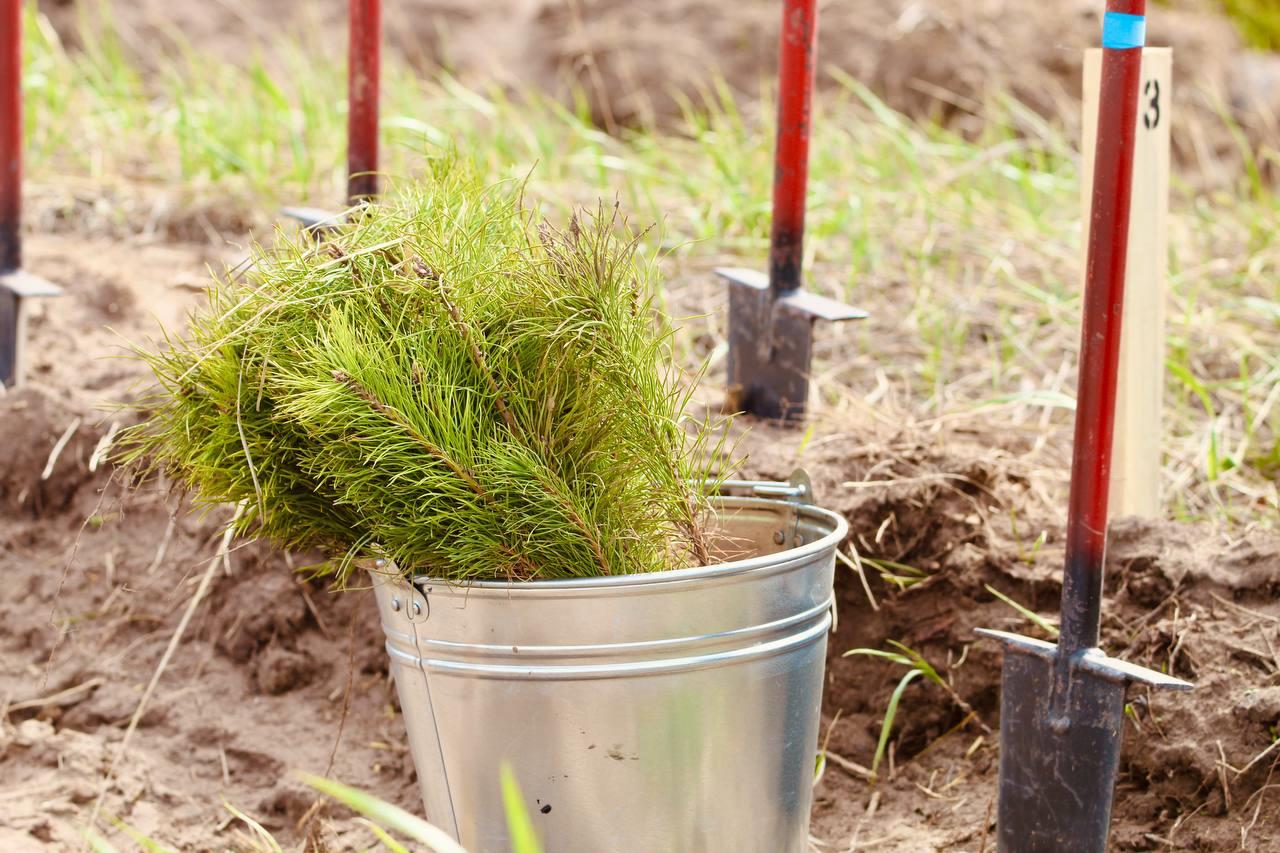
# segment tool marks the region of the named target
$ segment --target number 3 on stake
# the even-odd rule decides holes
[[[1149,79],[1145,84],[1143,90],[1144,97],[1149,97],[1147,108],[1143,115],[1143,124],[1146,129],[1151,130],[1158,127],[1161,118],[1160,95],[1160,84],[1158,79]]]

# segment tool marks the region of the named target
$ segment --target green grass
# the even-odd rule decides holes
[[[327,778],[299,772],[295,774],[303,783],[362,816],[361,821],[382,846],[391,853],[410,853],[410,849],[434,853],[467,853],[464,849],[443,830],[417,816],[361,790]],[[512,840],[511,853],[542,853],[542,846],[529,814],[526,800],[510,767],[504,763],[500,769],[500,782],[508,830]],[[253,818],[224,799],[223,806],[237,821],[249,829],[249,835],[237,830],[234,849],[264,853],[282,853],[284,848],[279,840]],[[139,849],[151,853],[170,853],[171,849],[159,841],[141,833],[122,821],[114,820],[113,825]],[[89,849],[97,853],[118,853],[119,848],[92,827],[84,827],[81,832]],[[400,841],[397,835],[419,845],[411,848]]]
[[[1253,48],[1261,50],[1280,50],[1280,6],[1273,0],[1216,0],[1216,4],[1226,16],[1230,18],[1246,43]],[[1178,5],[1174,0],[1154,0],[1157,6],[1173,6]]]
[[[821,93],[813,145],[807,254],[815,288],[871,309],[872,317],[819,347],[816,412],[838,415],[852,402],[887,424],[963,423],[993,432],[1047,434],[1056,452],[1035,460],[1058,471],[1069,432],[1079,321],[1080,219],[1075,144],[1058,128],[1015,103],[996,99],[987,105],[985,129],[975,140],[896,114],[852,79],[833,71],[835,84]],[[64,185],[83,195],[87,183],[119,230],[152,228],[159,208],[180,225],[187,208],[265,227],[280,202],[334,204],[341,200],[345,117],[343,69],[284,39],[270,46],[270,65],[251,56],[243,67],[227,66],[180,42],[157,46],[160,71],[145,75],[103,29],[87,32],[83,52],[63,49],[47,25],[29,12],[26,85],[32,195],[65,198]],[[672,131],[633,130],[609,137],[583,114],[538,97],[467,88],[446,75],[425,81],[388,56],[384,85],[385,171],[413,175],[426,156],[453,147],[476,158],[487,179],[536,176],[539,201],[551,211],[618,197],[637,223],[659,222],[652,239],[667,249],[667,311],[693,316],[675,345],[686,366],[711,355],[712,373],[723,365],[723,300],[708,271],[719,262],[761,265],[767,244],[772,118],[768,101],[743,105],[717,86]],[[1171,236],[1164,486],[1167,510],[1175,518],[1276,527],[1280,514],[1280,305],[1274,283],[1280,272],[1280,203],[1258,176],[1276,150],[1245,150],[1250,164],[1236,189],[1198,193],[1176,180]],[[134,201],[164,197],[166,205]]]
[[[1032,623],[1052,639],[1056,640],[1060,634],[1060,629],[1054,625],[1044,617],[988,584],[984,584],[985,589],[993,596],[1013,609],[1024,618]]]
[[[1280,50],[1280,7],[1275,4],[1274,0],[1221,0],[1224,11],[1233,19],[1241,33],[1251,46],[1264,50]]]
[[[872,783],[876,781],[879,767],[884,758],[902,697],[906,689],[915,678],[923,676],[927,681],[942,689],[956,706],[966,714],[965,720],[978,717],[976,713],[968,702],[956,692],[947,679],[917,651],[895,640],[886,640],[895,651],[867,648],[855,648],[844,653],[843,657],[864,656],[884,659],[908,668],[891,693],[887,704],[871,769]],[[978,723],[986,732],[991,732],[979,718]]]

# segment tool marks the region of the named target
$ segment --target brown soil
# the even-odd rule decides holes
[[[838,583],[840,621],[831,646],[826,704],[830,751],[868,767],[889,697],[904,669],[890,662],[840,655],[853,648],[884,648],[890,638],[917,650],[939,670],[974,716],[938,686],[915,681],[901,701],[893,740],[895,773],[877,786],[830,765],[814,811],[814,834],[833,843],[899,850],[992,848],[998,749],[989,729],[998,730],[1000,651],[994,643],[975,638],[974,628],[992,627],[1046,638],[1035,626],[989,592],[988,586],[1052,618],[1060,594],[1061,518],[1038,482],[1044,476],[990,435],[898,436],[872,442],[864,435],[837,436],[801,457],[826,505],[843,512],[851,524],[850,546],[865,555],[924,569],[926,579],[901,591],[868,571],[871,598],[851,570]],[[1196,682],[1192,694],[1135,693],[1126,735],[1111,839],[1114,849],[1263,850],[1280,846],[1280,811],[1263,787],[1274,782],[1276,729],[1280,713],[1280,538],[1231,537],[1211,529],[1135,518],[1113,521],[1109,543],[1103,645],[1110,653]],[[799,437],[764,435],[753,441],[752,474],[783,479],[796,463]]]
[[[0,465],[0,565],[8,582],[0,596],[0,704],[8,709],[0,729],[0,849],[73,848],[79,838],[143,691],[217,546],[224,511],[194,512],[156,486],[124,495],[109,466],[91,461],[97,442],[124,418],[106,404],[129,397],[140,375],[138,363],[122,359],[124,341],[156,333],[156,319],[172,326],[201,301],[206,263],[219,268],[236,254],[193,245],[155,245],[63,237],[28,241],[29,267],[64,286],[67,295],[53,305],[39,306],[31,325],[31,379],[26,388],[0,396],[0,419],[10,450]],[[224,798],[288,839],[318,828],[325,811],[307,813],[316,800],[288,775],[291,769],[308,768],[371,787],[393,802],[412,806],[416,795],[369,600],[357,594],[339,595],[294,580],[295,557],[252,545],[233,548],[217,569],[212,586],[114,774],[102,810],[181,850],[224,849],[246,831],[221,804]],[[355,823],[342,819],[324,826],[332,849],[354,848]],[[51,450],[68,430],[71,436],[50,466]],[[351,725],[337,744],[345,702]]]
[[[374,839],[348,812],[322,804],[288,774],[293,769],[327,773],[415,811],[421,807],[370,598],[363,592],[334,593],[291,572],[309,559],[257,545],[237,546],[213,566],[212,584],[121,756],[124,733],[193,594],[217,552],[227,508],[194,511],[156,485],[126,495],[106,464],[90,471],[95,447],[119,415],[94,407],[128,396],[142,373],[136,363],[116,359],[119,336],[138,339],[197,304],[204,265],[235,261],[235,250],[43,236],[29,242],[30,266],[68,288],[67,297],[40,310],[32,324],[34,377],[27,389],[0,397],[0,419],[9,448],[0,465],[0,649],[0,780],[0,849],[71,848],[103,789],[103,811],[181,850],[244,847],[248,829],[222,806],[230,802],[294,845],[306,839],[331,850],[362,849]],[[839,628],[832,638],[826,713],[832,757],[817,790],[813,834],[834,850],[991,850],[997,744],[981,727],[998,727],[999,649],[973,636],[980,625],[1033,633],[1036,629],[986,590],[987,585],[1051,615],[1059,592],[1062,462],[1005,424],[896,431],[868,418],[842,416],[840,425],[819,422],[811,436],[755,424],[743,442],[749,474],[783,478],[798,463],[811,470],[822,502],[847,515],[858,554],[916,567],[926,579],[899,591],[868,570],[870,597],[852,571],[839,570]],[[1269,752],[1280,717],[1280,539],[1127,519],[1113,525],[1104,641],[1111,652],[1197,681],[1194,694],[1134,696],[1113,834],[1117,849],[1260,850],[1280,847],[1280,812],[1273,777],[1280,752]],[[904,697],[892,741],[892,759],[874,787],[848,766],[870,764],[887,698],[902,670],[880,660],[840,655],[856,647],[882,647],[891,638],[924,653],[973,713],[935,685],[915,682]],[[51,450],[70,429],[70,437],[50,464]]]
[[[423,71],[444,67],[473,82],[496,81],[521,89],[536,88],[571,103],[576,90],[586,97],[598,122],[605,127],[679,119],[681,99],[701,100],[718,76],[750,102],[775,72],[778,0],[511,0],[471,3],[460,0],[400,0],[385,4],[387,40],[391,47]],[[1077,0],[1028,6],[1006,0],[845,0],[822,5],[819,56],[822,86],[838,87],[833,68],[869,86],[892,106],[912,116],[934,116],[968,133],[980,131],[996,99],[1007,95],[1072,128],[1077,125],[1083,47],[1097,44],[1101,1]],[[1256,144],[1274,147],[1280,135],[1280,57],[1244,49],[1236,29],[1205,0],[1178,0],[1151,9],[1148,44],[1174,46],[1178,92],[1173,139],[1184,173],[1208,184],[1229,181],[1239,172],[1240,148],[1219,117],[1226,108]],[[234,61],[272,52],[264,47],[276,31],[301,32],[316,40],[316,49],[340,58],[345,48],[345,3],[262,0],[139,0],[111,3],[110,25],[146,62],[159,62],[166,44],[177,38]],[[88,5],[66,0],[39,0],[68,44],[78,43],[75,21]]]

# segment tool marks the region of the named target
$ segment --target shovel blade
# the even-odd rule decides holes
[[[1050,702],[1057,659],[1015,652],[1007,649],[1002,670],[1001,743],[999,778],[998,836],[1000,853],[1058,853],[1062,851],[1105,851],[1120,753],[1126,685],[1080,669],[1074,671],[1065,722]]]
[[[319,208],[294,206],[282,208],[281,212],[284,216],[296,220],[304,230],[314,236],[324,236],[325,231],[335,229],[344,222],[344,213]]]
[[[781,309],[770,293],[767,281],[763,276],[729,277],[729,325],[728,378],[731,391],[742,410],[770,419],[800,420],[806,407],[812,351],[814,317]]]
[[[979,629],[979,633],[1001,641],[1005,648],[1002,675],[998,827],[998,847],[1001,853],[1105,853],[1122,742],[1126,690],[1135,682],[1155,689],[1190,690],[1189,682],[1105,655],[1097,647],[1077,652],[1063,662],[1057,645],[1000,631]]]
[[[803,418],[806,409],[812,357],[813,327],[818,319],[833,322],[864,318],[867,312],[803,290],[774,294],[770,289],[768,276],[753,270],[736,268],[720,268],[715,271],[729,283],[728,366],[731,406],[761,417],[797,421]]]

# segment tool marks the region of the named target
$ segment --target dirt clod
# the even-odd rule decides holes
[[[296,635],[307,616],[306,603],[294,579],[288,574],[275,575],[269,572],[261,572],[229,587],[219,596],[218,615],[213,624],[218,648],[236,662],[248,662],[258,650],[276,642],[286,642]]]
[[[67,508],[81,487],[95,477],[89,469],[89,458],[98,438],[96,430],[84,415],[43,388],[30,386],[0,396],[0,421],[4,426],[4,462],[0,466],[0,507],[7,513],[20,513],[37,517],[55,514]]]
[[[320,674],[316,662],[304,653],[278,648],[270,648],[258,655],[253,664],[253,676],[259,690],[270,695],[278,695],[304,687],[317,678]]]

